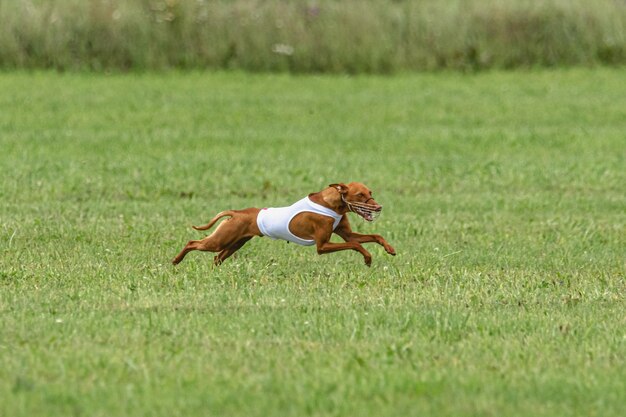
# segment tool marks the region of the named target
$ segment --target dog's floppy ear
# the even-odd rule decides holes
[[[329,186],[337,189],[337,192],[338,190],[340,194],[345,194],[348,192],[348,188],[344,183],[340,183],[338,184],[330,184]]]

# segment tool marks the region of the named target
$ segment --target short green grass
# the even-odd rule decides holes
[[[1,73],[0,87],[0,416],[189,416],[200,415],[269,416],[396,416],[419,415],[456,416],[620,416],[626,391],[626,89],[623,69],[511,73],[406,75],[395,77],[299,77],[214,73],[107,75],[36,73]],[[318,256],[314,249],[256,238],[220,268],[213,268],[211,254],[192,253],[176,269],[168,263],[188,239],[203,235],[190,229],[223,209],[287,204],[334,181],[367,182],[385,208],[381,219],[371,225],[353,218],[355,229],[382,233],[399,252],[395,258],[370,245],[375,261],[370,269],[354,251]]]

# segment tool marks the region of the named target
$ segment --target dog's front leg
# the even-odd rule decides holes
[[[365,243],[374,242],[384,247],[387,253],[394,256],[396,255],[395,249],[380,235],[376,234],[360,234],[352,231],[348,218],[344,215],[334,232],[347,242],[352,242]]]
[[[395,250],[381,235],[375,234],[361,234],[352,232],[345,235],[340,235],[344,240],[349,241],[354,241],[360,243],[365,243],[374,242],[384,247],[387,253],[393,256],[397,255],[396,254]]]
[[[330,253],[338,251],[347,250],[354,250],[359,252],[363,255],[365,263],[368,267],[371,266],[372,258],[370,253],[358,242],[334,243],[328,241],[322,242],[316,242],[317,246],[317,251],[319,255],[323,254]]]

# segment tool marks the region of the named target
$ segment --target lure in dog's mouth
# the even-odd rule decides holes
[[[350,202],[344,199],[342,200],[348,205],[349,210],[361,216],[365,220],[369,222],[375,221],[380,215],[382,211],[382,206],[359,202]]]

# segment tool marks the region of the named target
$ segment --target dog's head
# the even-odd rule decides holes
[[[329,185],[336,189],[340,194],[342,202],[347,206],[348,210],[357,214],[367,221],[372,222],[379,216],[382,210],[382,206],[375,201],[372,195],[372,191],[368,187],[361,183],[356,182],[352,182],[347,185],[343,183]]]

